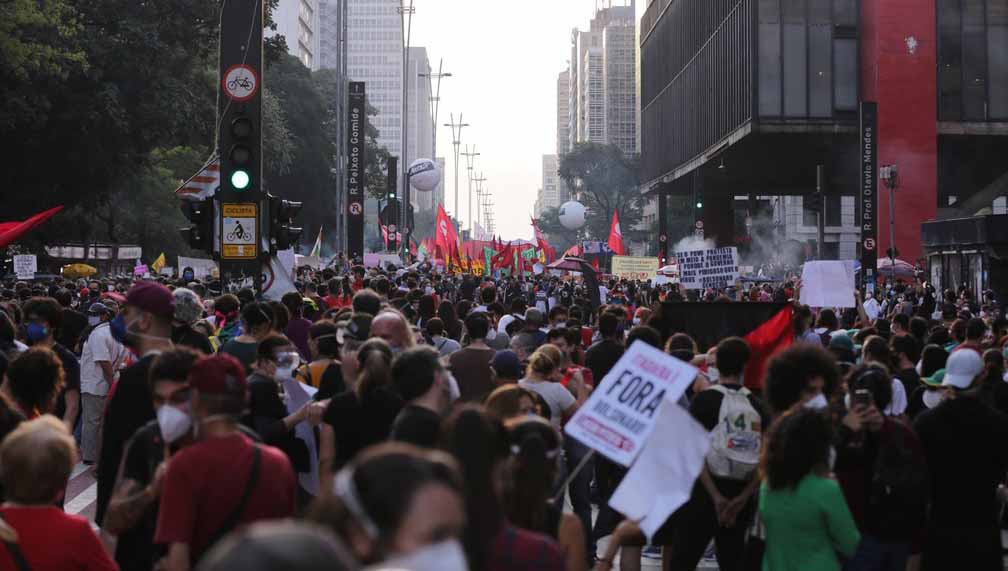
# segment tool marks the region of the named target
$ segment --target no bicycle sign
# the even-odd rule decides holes
[[[632,345],[604,378],[589,398],[564,428],[567,434],[614,461],[628,467],[640,452],[654,428],[661,405],[674,406],[696,375],[698,369],[638,340]]]

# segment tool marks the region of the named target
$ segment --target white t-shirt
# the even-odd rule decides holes
[[[461,346],[457,341],[441,336],[434,336],[431,338],[434,347],[439,353],[440,357],[446,357],[456,351],[460,350]]]
[[[889,406],[885,409],[884,414],[888,416],[898,416],[904,414],[908,406],[908,400],[905,388],[903,384],[899,379],[892,378],[892,401]]]
[[[117,371],[123,363],[127,354],[126,348],[112,338],[108,323],[101,323],[92,331],[84,345],[80,363],[81,393],[99,396],[106,396],[109,390],[109,386],[98,363],[100,361],[109,362],[112,366],[113,371]]]
[[[512,314],[508,314],[503,316],[499,319],[497,330],[501,333],[506,333],[506,329],[508,325],[512,323],[517,317]]]
[[[563,413],[576,403],[576,401],[571,393],[561,384],[556,382],[542,381],[531,381],[527,379],[521,379],[518,384],[521,387],[534,392],[540,395],[549,406],[551,415],[550,420],[554,427],[560,430]]]

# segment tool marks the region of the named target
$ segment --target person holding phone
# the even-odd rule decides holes
[[[845,398],[848,411],[840,425],[835,443],[837,455],[834,471],[862,537],[859,547],[845,569],[852,571],[886,568],[904,569],[909,558],[920,556],[911,553],[912,547],[921,536],[926,518],[929,484],[928,473],[921,444],[915,433],[904,423],[882,413],[892,400],[892,382],[889,374],[884,368],[874,365],[860,365],[848,375],[848,393]]]

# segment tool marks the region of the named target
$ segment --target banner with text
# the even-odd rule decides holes
[[[655,257],[614,256],[612,260],[612,266],[611,273],[616,277],[622,279],[647,281],[655,278],[659,265],[659,259]]]
[[[598,387],[565,427],[567,434],[621,465],[629,466],[640,452],[655,426],[662,403],[673,406],[696,376],[698,369],[638,340],[624,354],[597,386]]]
[[[28,280],[33,279],[38,270],[37,267],[37,256],[30,254],[24,255],[13,255],[14,272],[19,280]]]
[[[675,257],[679,265],[680,275],[680,282],[683,288],[690,289],[724,288],[734,283],[739,277],[738,253],[736,247],[723,247],[708,249],[675,251]]]

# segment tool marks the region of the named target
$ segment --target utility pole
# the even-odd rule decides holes
[[[467,165],[468,189],[468,214],[467,221],[469,225],[470,235],[471,237],[473,230],[472,207],[472,193],[473,171],[473,160],[481,154],[475,151],[476,148],[474,144],[471,152],[467,144],[466,148],[466,152],[461,154],[466,157]]]
[[[455,200],[453,214],[458,220],[459,216],[459,211],[458,200],[459,196],[458,179],[459,158],[460,154],[461,134],[463,128],[471,125],[462,122],[462,113],[459,114],[458,123],[455,122],[454,115],[450,113],[450,123],[443,125],[452,128],[454,150],[455,178]]]
[[[409,0],[409,6],[401,5],[396,8],[401,17],[401,23],[403,35],[403,57],[401,131],[401,166],[402,201],[403,207],[400,214],[401,218],[399,224],[401,228],[406,228],[408,224],[409,210],[411,202],[408,174],[408,169],[410,162],[408,152],[408,136],[409,126],[408,111],[409,69],[409,53],[412,16],[415,12],[413,0]],[[405,252],[409,253],[409,246],[405,243]],[[403,255],[404,261],[407,256]]]
[[[822,261],[823,258],[825,231],[825,201],[824,188],[825,184],[824,177],[824,166],[820,164],[816,166],[817,190],[817,201],[818,205],[817,214],[817,258]]]
[[[480,173],[477,178],[472,179],[475,184],[476,182],[477,204],[477,211],[476,218],[478,224],[481,217],[481,199],[483,191],[483,184],[487,179],[483,177],[483,173]],[[480,226],[485,231],[486,229],[485,224]]]
[[[452,77],[452,73],[448,72],[443,72],[443,57],[439,62],[438,73],[420,73],[419,77],[424,78],[428,78],[428,85],[431,96],[430,104],[433,121],[433,131],[432,152],[434,156],[429,157],[436,162],[437,158],[437,129],[439,109],[441,79],[447,77]],[[437,87],[435,92],[433,86],[433,79],[437,79]]]

